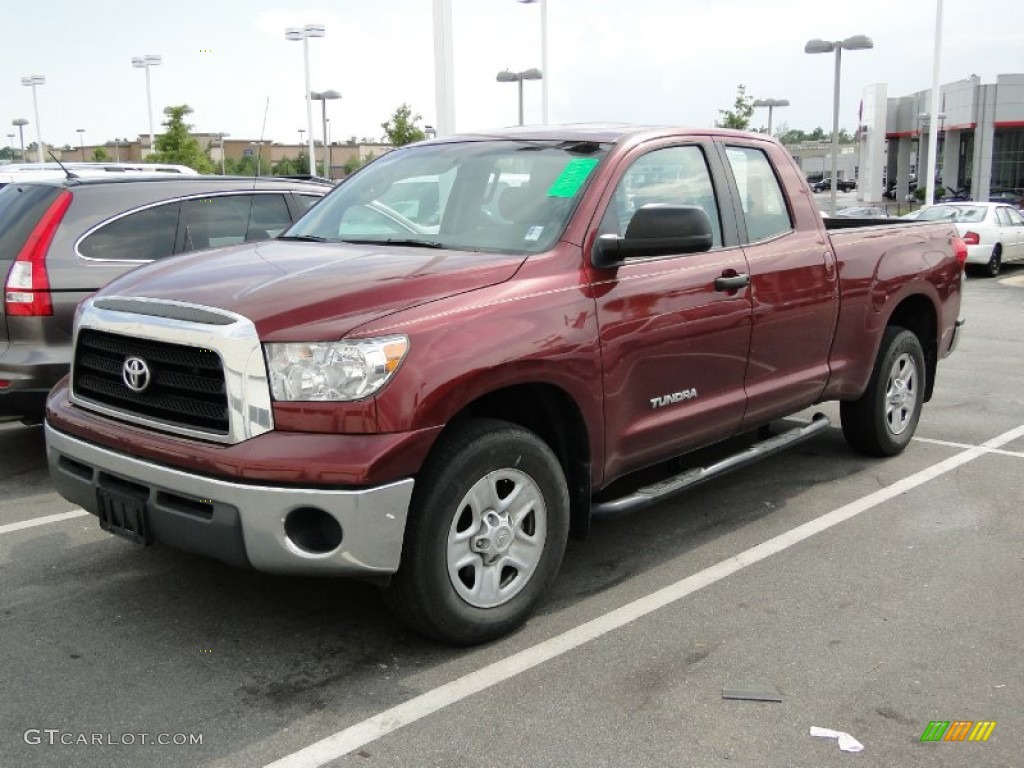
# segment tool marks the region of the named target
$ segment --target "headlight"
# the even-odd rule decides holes
[[[273,398],[279,401],[353,401],[371,396],[381,388],[398,368],[409,348],[407,336],[397,335],[378,339],[315,343],[273,343],[264,345]]]

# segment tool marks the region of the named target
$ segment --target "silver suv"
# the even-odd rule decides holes
[[[0,314],[0,416],[17,416],[29,421],[41,420],[46,394],[70,369],[73,316],[79,302],[108,282],[139,265],[189,251],[268,239],[286,228],[332,188],[329,183],[268,177],[248,178],[181,176],[142,178],[83,178],[8,184],[0,190],[0,276],[5,280],[3,308]]]

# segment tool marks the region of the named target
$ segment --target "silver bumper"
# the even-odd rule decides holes
[[[398,569],[413,479],[407,479],[377,487],[358,490],[326,490],[255,485],[219,480],[159,465],[94,445],[59,431],[47,424],[45,430],[50,473],[58,492],[94,515],[99,515],[98,489],[126,488],[145,502],[145,512],[156,542],[266,572],[313,575],[387,576]],[[286,531],[286,519],[297,510],[306,515],[310,509],[325,512],[341,526],[341,543],[326,552],[311,552]]]

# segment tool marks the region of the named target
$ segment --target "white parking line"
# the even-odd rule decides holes
[[[0,525],[0,535],[67,520],[83,516],[90,514],[83,509],[76,509],[68,512],[51,515],[15,523]]]
[[[971,446],[964,451],[727,559],[697,573],[563,633],[427,692],[351,726],[267,765],[265,768],[316,768],[477,693],[505,681],[675,602],[693,593],[896,497],[943,475],[1024,435],[1024,425],[977,446]]]
[[[981,447],[988,453],[1019,458],[1024,458],[1024,452],[1011,451],[1001,450],[993,448],[986,448],[979,446],[937,439],[916,437],[912,438],[917,442],[920,442],[962,449]]]

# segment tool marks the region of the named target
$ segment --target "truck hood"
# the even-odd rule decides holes
[[[135,296],[180,301],[229,310],[253,320],[263,341],[329,340],[340,337],[371,320],[424,303],[502,282],[512,277],[526,256],[394,246],[268,241],[169,258],[134,271],[110,283],[99,295]]]

